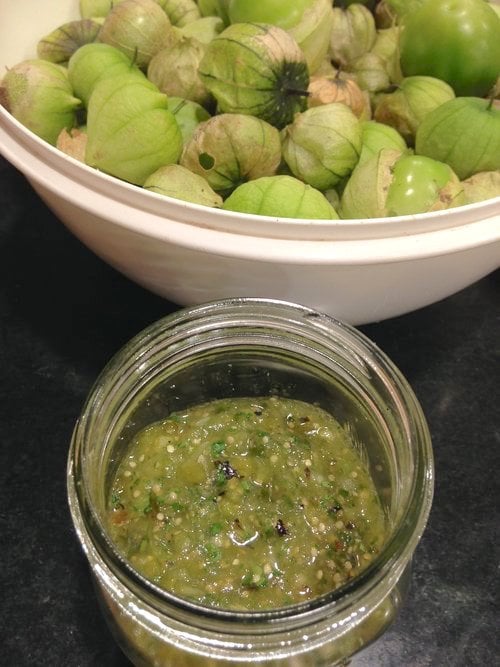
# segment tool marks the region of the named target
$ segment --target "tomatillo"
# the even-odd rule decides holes
[[[405,14],[403,18],[403,29],[400,42],[400,52],[401,68],[405,76],[418,75],[429,75],[443,80],[450,84],[458,96],[485,96],[493,86],[500,73],[500,18],[485,0],[425,0],[420,7]]]

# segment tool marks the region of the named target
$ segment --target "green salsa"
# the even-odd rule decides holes
[[[341,586],[367,566],[381,548],[387,530],[384,514],[373,481],[348,430],[321,408],[301,401],[274,397],[221,399],[184,410],[147,427],[136,436],[115,475],[109,498],[109,532],[118,549],[140,573],[160,587],[184,599],[223,609],[263,610],[309,600]]]

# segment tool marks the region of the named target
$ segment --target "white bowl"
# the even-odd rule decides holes
[[[31,133],[0,107],[0,150],[5,157],[24,174],[38,194],[70,230],[101,258],[136,282],[178,304],[192,304],[233,296],[257,296],[295,301],[326,312],[353,324],[367,323],[406,313],[448,296],[500,267],[500,198],[451,210],[412,216],[364,220],[326,221],[280,219],[243,215],[190,204],[157,195],[98,172],[66,156]],[[36,42],[49,31],[78,16],[78,0],[0,0],[0,71],[36,54]]]

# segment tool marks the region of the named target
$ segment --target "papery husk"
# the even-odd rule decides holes
[[[371,12],[361,4],[356,3],[345,9],[333,7],[333,23],[330,33],[330,42],[329,53],[330,57],[335,64],[345,67],[355,59],[370,51],[375,41],[376,35],[375,21]]]
[[[457,97],[442,104],[428,113],[420,124],[416,134],[415,149],[417,153],[448,164],[463,181],[478,172],[500,170],[500,110],[493,101],[475,97]]]
[[[484,201],[496,197],[500,197],[500,170],[495,171],[480,172],[463,181],[462,184],[464,191],[466,203],[475,203]]]
[[[224,201],[223,209],[238,212],[284,218],[315,219],[337,219],[338,215],[334,208],[321,192],[297,179],[287,175],[277,175],[268,177],[262,177],[241,185]]]
[[[104,79],[96,85],[90,99],[87,117],[87,127],[88,139],[85,160],[88,165],[136,185],[142,185],[148,176],[161,166],[177,162],[182,150],[182,136],[174,116],[168,108],[167,96],[163,94],[147,79],[125,74],[116,77]]]
[[[206,46],[194,39],[182,37],[172,46],[157,53],[151,60],[148,66],[147,73],[148,79],[154,83],[161,91],[168,95],[189,99],[202,105],[207,105],[213,99],[198,74],[199,64],[205,53]]]
[[[227,194],[240,184],[252,179],[275,174],[281,160],[281,150],[279,132],[267,122],[249,115],[237,114],[220,114],[198,125],[191,139],[186,145],[179,162],[182,166],[204,177],[216,192]]]
[[[202,17],[198,6],[195,0],[162,0],[162,7],[169,18],[173,26],[182,27]]]
[[[305,56],[310,74],[315,73],[325,59],[328,53],[330,44],[330,35],[333,24],[333,13],[331,0],[316,0],[311,6],[305,9],[302,18],[298,24],[287,30],[289,34],[293,37],[303,52]]]
[[[158,3],[153,0],[125,0],[115,5],[107,16],[101,28],[99,35],[99,41],[109,44],[122,51],[141,69],[146,69],[153,56],[161,50],[173,46],[178,39],[177,35],[166,14]]]
[[[182,35],[187,38],[193,38],[203,44],[208,44],[224,30],[225,25],[220,17],[203,17],[182,27],[181,32]]]
[[[172,96],[168,96],[168,107],[175,117],[183,138],[183,143],[186,144],[191,138],[199,124],[207,120],[211,117],[208,111],[198,103],[178,97]]]
[[[311,108],[295,117],[294,122],[286,127],[282,133],[282,153],[284,159],[296,177],[320,190],[332,188],[351,172],[357,163],[361,149],[361,126],[359,120],[348,106],[342,103],[334,103]]]
[[[365,90],[371,94],[377,93],[385,90],[392,84],[388,73],[386,63],[384,59],[374,53],[368,52],[352,61],[349,66],[349,72],[354,75],[356,81],[361,89]]]
[[[60,133],[57,139],[56,146],[57,148],[67,155],[83,163],[85,162],[85,158],[86,146],[88,137],[86,132],[86,128],[73,128],[68,131],[65,127]]]
[[[397,150],[389,149],[383,149],[375,156],[356,166],[349,179],[342,194],[339,213],[342,219],[366,219],[378,217],[386,217],[388,213],[386,206],[387,192],[392,179],[392,169],[395,163],[403,153]]]
[[[379,56],[384,60],[386,69],[391,83],[399,83],[403,78],[400,64],[399,43],[399,39],[401,28],[398,26],[393,26],[389,28],[377,31],[377,36],[373,46],[370,52]]]
[[[373,157],[377,156],[382,149],[391,149],[396,150],[402,153],[407,151],[407,146],[403,138],[396,129],[373,120],[368,120],[361,123],[362,133],[362,146],[358,166]]]
[[[201,79],[217,101],[220,112],[254,115],[280,128],[293,120],[294,114],[306,108],[306,99],[309,75],[305,56],[293,38],[285,31],[275,26],[253,23],[242,23],[229,26],[217,37],[211,41],[200,64],[199,71]]]
[[[92,43],[80,47],[71,57],[68,63],[68,78],[76,96],[82,100],[83,105],[87,107],[92,92],[96,84],[104,78],[113,77],[123,74],[131,74],[145,79],[143,72],[137,68],[123,52],[107,44],[101,43]]]
[[[386,0],[382,0],[376,4],[374,11],[374,15],[376,26],[378,30],[387,29],[397,24],[398,16],[394,9],[390,7]]]
[[[224,22],[225,26],[228,26],[230,22],[228,14],[228,9],[229,0],[198,0],[198,5],[200,12],[202,16],[217,16],[221,18]]]
[[[161,167],[148,177],[144,183],[143,188],[153,192],[184,201],[206,206],[220,208],[223,202],[222,197],[213,191],[208,182],[201,176],[192,172],[181,165],[173,164]]]
[[[82,107],[81,100],[75,97],[68,79],[67,70],[63,66],[40,59],[28,59],[17,64],[6,72],[0,86],[0,103],[23,125],[50,144],[55,145],[60,132],[65,128],[70,129],[76,125],[76,111]]]
[[[37,57],[54,63],[65,64],[73,54],[76,51],[83,45],[94,42],[97,37],[101,27],[100,23],[91,19],[83,19],[66,23],[52,31],[40,40],[37,45]]]
[[[80,14],[82,18],[95,18],[93,19],[105,18],[115,6],[125,1],[126,0],[80,0],[79,4]],[[167,0],[154,0],[162,9]]]
[[[425,76],[414,76],[403,79],[397,89],[391,93],[382,94],[378,97],[374,111],[375,120],[395,128],[404,138],[409,146],[414,146],[417,128],[428,113],[442,104],[455,97],[453,89],[442,80]]]
[[[340,76],[332,77],[312,77],[309,85],[308,108],[312,107],[336,102],[346,104],[354,113],[358,118],[367,119],[370,117],[370,101],[354,80],[340,78]]]

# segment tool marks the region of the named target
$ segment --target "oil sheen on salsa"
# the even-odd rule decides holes
[[[191,408],[148,426],[136,436],[118,469],[109,497],[109,529],[114,543],[134,568],[157,585],[181,598],[224,609],[259,610],[275,608],[311,599],[341,586],[370,563],[384,541],[385,525],[384,514],[371,478],[347,430],[325,411],[305,402],[274,397],[221,399]]]

